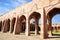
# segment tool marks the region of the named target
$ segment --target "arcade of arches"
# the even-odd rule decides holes
[[[29,36],[31,33],[30,33],[31,30],[35,31],[35,35],[38,35],[38,33],[40,33],[41,36],[44,38],[47,38],[48,37],[48,30],[50,30],[51,32],[49,35],[52,35],[52,31],[54,30],[52,29],[52,18],[53,18],[53,16],[55,16],[55,15],[60,13],[60,8],[54,8],[48,12],[46,16],[46,14],[41,14],[42,13],[34,12],[29,15],[28,18],[25,15],[22,15],[20,17],[19,16],[17,18],[14,17],[14,18],[12,18],[12,20],[9,19],[6,19],[6,20],[0,22],[0,31],[2,31],[2,32],[10,32],[10,33],[19,34],[22,33],[22,32],[25,33],[26,36]],[[40,24],[41,26],[39,26],[38,20],[41,19],[41,24]],[[34,19],[34,21],[32,23],[30,22],[31,19]],[[47,20],[48,20],[48,24],[47,24]],[[47,26],[47,25],[49,25]],[[40,31],[40,32],[39,32]]]
[[[17,10],[11,11],[4,15],[0,16],[0,32],[6,33],[6,32],[12,33],[17,35],[18,34],[18,35],[21,35],[21,33],[25,34],[26,36],[31,36],[32,33],[33,35],[40,35],[41,36],[41,38],[45,39],[44,38],[48,38],[49,37],[49,35],[52,35],[52,32],[53,32],[53,27],[52,27],[52,19],[55,15],[60,14],[60,1],[59,0],[57,1],[56,0],[52,0],[51,3],[48,3],[49,2],[49,0],[41,1],[41,0],[33,0],[34,1],[27,4],[28,5],[22,6],[21,8],[19,7],[16,9]],[[41,23],[39,24],[39,20],[41,20]],[[35,21],[31,22],[32,19]],[[50,33],[47,32],[50,31]],[[47,3],[46,1],[48,1]],[[59,2],[58,2],[59,1]],[[44,4],[43,3],[44,3]],[[51,5],[52,4],[52,5]],[[12,13],[12,14],[11,14]]]

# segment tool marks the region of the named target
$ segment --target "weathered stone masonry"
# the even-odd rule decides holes
[[[52,24],[51,26],[52,22],[51,21],[53,16],[59,13],[60,13],[60,0],[32,0],[31,2],[27,3],[20,7],[17,7],[17,8],[13,10],[8,12],[5,14],[1,16],[0,17],[0,31],[5,32],[9,32],[15,34],[20,34],[20,33],[22,30],[22,23],[26,22],[25,23],[25,28],[26,26],[25,31],[26,36],[29,36],[30,34],[30,19],[33,18],[35,19],[35,34],[36,36],[38,32],[37,27],[37,20],[40,19],[41,19],[41,37],[43,38],[47,38],[48,36],[48,32],[47,34],[48,30],[48,27],[51,29],[52,29]],[[49,26],[47,26],[47,21],[48,19],[48,24]],[[52,31],[53,30],[51,30],[51,31]]]

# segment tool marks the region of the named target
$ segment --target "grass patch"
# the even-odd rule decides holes
[[[31,34],[35,34],[35,31],[30,31]]]
[[[55,31],[57,30],[53,30],[52,35],[53,36],[60,36],[60,30]],[[52,31],[48,31],[48,34],[52,33],[50,32]]]
[[[59,34],[60,36],[60,30],[57,31],[55,30],[51,33],[55,34]]]
[[[31,34],[35,34],[35,31],[30,31]],[[39,33],[37,34],[40,34],[40,30]]]

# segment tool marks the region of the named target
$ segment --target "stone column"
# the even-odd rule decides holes
[[[3,32],[7,32],[7,22],[6,19],[3,23],[3,31],[2,29]]]
[[[39,34],[38,33],[38,29],[37,20],[35,18],[35,35]]]
[[[18,16],[16,19],[16,20],[14,28],[14,34],[20,34],[20,21]]]
[[[44,39],[48,37],[48,34],[47,31],[48,33],[47,28],[47,18],[45,13],[41,13],[41,35],[42,39]]]
[[[57,25],[57,32],[59,30]]]
[[[56,27],[56,32],[58,32],[58,23]]]
[[[2,30],[0,31],[4,32],[3,31],[4,22],[2,20]]]
[[[55,25],[53,28],[54,32],[55,30]]]
[[[4,32],[5,21],[3,21],[2,24],[2,32]]]
[[[49,22],[49,28],[50,32],[49,35],[52,36],[52,23],[51,19],[47,22]]]
[[[11,19],[10,24],[10,33],[14,32],[13,31],[13,23]]]
[[[26,36],[29,36],[30,34],[30,23],[28,17],[26,20]]]

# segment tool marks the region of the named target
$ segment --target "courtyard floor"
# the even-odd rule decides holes
[[[40,38],[41,36],[40,35],[36,35],[26,36],[22,34],[18,35],[15,35],[11,33],[4,33],[0,32],[0,40],[60,40],[60,36],[50,36],[50,37],[46,39],[42,39]]]

